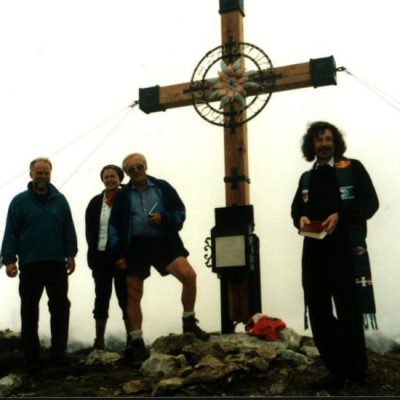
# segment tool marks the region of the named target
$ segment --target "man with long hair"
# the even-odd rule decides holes
[[[354,387],[365,383],[367,364],[364,328],[369,326],[376,327],[375,312],[371,273],[365,240],[366,236],[366,221],[374,215],[379,206],[377,195],[369,175],[360,161],[343,157],[346,147],[343,136],[337,127],[327,122],[318,121],[311,124],[303,138],[302,151],[306,161],[315,161],[312,168],[302,175],[292,204],[291,213],[295,227],[300,230],[313,221],[320,221],[328,234],[323,240],[304,237],[302,261],[302,282],[314,340],[329,374],[314,384],[316,389],[338,391],[345,385]],[[333,312],[332,299],[337,312]]]

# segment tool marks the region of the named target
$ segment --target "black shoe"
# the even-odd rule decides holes
[[[318,391],[324,390],[337,392],[338,391],[344,386],[346,382],[346,378],[344,376],[330,372],[328,375],[313,383],[312,387]]]
[[[126,359],[131,362],[140,362],[145,360],[150,357],[149,356],[149,351],[146,347],[143,339],[135,339],[128,343],[125,348],[124,353]]]
[[[65,353],[61,353],[63,354],[52,354],[50,358],[50,362],[52,366],[57,367],[69,366],[71,364]]]
[[[347,380],[341,389],[341,393],[343,393],[350,396],[358,396],[361,394],[361,390],[362,386],[363,383],[350,380]]]
[[[361,393],[361,389],[364,384],[365,384],[366,379],[366,375],[365,371],[360,373],[353,373],[349,375],[342,389],[346,394],[348,394],[352,396],[357,396]]]
[[[39,348],[33,347],[34,348],[25,349],[24,354],[23,367],[23,371],[26,373],[30,374],[38,371],[40,368],[39,360],[40,350]]]
[[[39,359],[25,359],[23,365],[23,369],[24,373],[28,374],[32,374],[38,371],[39,371],[40,367]]]
[[[197,338],[206,341],[207,341],[211,335],[201,329],[197,324],[199,322],[195,317],[191,315],[191,316],[182,318],[183,324],[183,333],[194,333]]]
[[[93,348],[96,350],[105,350],[105,344],[104,339],[95,338]]]

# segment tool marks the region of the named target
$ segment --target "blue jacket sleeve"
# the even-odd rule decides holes
[[[8,213],[7,215],[6,226],[2,244],[1,254],[2,258],[2,263],[5,265],[12,264],[17,262],[17,253],[18,241],[20,230],[20,226],[21,222],[20,215],[21,215],[17,199],[13,199],[9,207]]]
[[[164,187],[162,187],[163,195],[166,202],[166,211],[161,213],[162,219],[162,224],[164,228],[171,232],[177,232],[181,230],[183,226],[184,222],[186,218],[186,212],[184,204],[177,192],[172,186],[165,181],[162,181]]]
[[[77,237],[74,225],[70,208],[68,202],[63,195],[65,219],[64,234],[65,257],[75,257],[78,251],[77,244]]]

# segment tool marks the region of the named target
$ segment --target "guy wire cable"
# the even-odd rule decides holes
[[[129,105],[130,110],[120,119],[114,127],[98,144],[89,154],[77,167],[67,178],[58,188],[62,188],[69,180],[81,167],[98,149],[111,135],[123,121],[131,112],[133,109],[137,104],[133,103],[130,107]]]
[[[137,102],[133,102],[131,106],[125,107],[102,122],[98,124],[80,136],[69,143],[65,145],[48,156],[48,158],[49,158],[59,153],[68,147],[74,144],[82,139],[90,133],[97,129],[101,126],[114,118],[120,114],[128,108],[133,108],[139,103]],[[26,174],[26,173],[30,171],[26,169],[20,173],[0,186],[0,190],[20,177]]]
[[[345,72],[367,88],[387,103],[398,111],[400,112],[400,106],[400,101],[391,96],[387,94],[381,90],[373,86],[373,85],[358,77],[353,74],[344,67],[340,67],[336,70],[340,72]],[[399,106],[397,106],[393,103],[395,103],[399,104]],[[387,100],[390,99],[391,101]]]

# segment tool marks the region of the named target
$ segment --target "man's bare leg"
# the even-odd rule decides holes
[[[127,347],[125,353],[128,358],[133,362],[142,361],[148,358],[149,353],[143,341],[142,324],[143,317],[141,307],[141,300],[143,295],[144,283],[143,279],[133,275],[127,275],[127,292],[128,297],[127,302],[127,311],[129,335],[131,339],[131,343]]]
[[[183,307],[183,333],[194,333],[199,339],[206,340],[209,338],[209,334],[203,331],[197,324],[198,321],[195,318],[195,314],[194,310],[197,290],[196,279],[196,274],[186,258],[182,257],[179,257],[166,267],[166,271],[178,279],[182,284],[182,294],[181,299]]]
[[[134,331],[141,330],[143,317],[141,307],[141,300],[143,295],[144,283],[142,279],[134,275],[127,275],[127,292],[128,297],[127,302],[127,311],[129,331],[131,332]]]
[[[179,257],[166,267],[166,271],[178,279],[182,284],[182,294],[181,299],[184,311],[187,312],[193,312],[195,304],[197,288],[196,281],[196,274],[186,258],[182,257]]]

